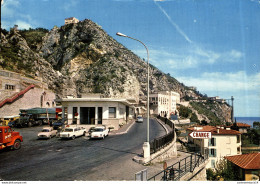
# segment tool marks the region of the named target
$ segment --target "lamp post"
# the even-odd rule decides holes
[[[126,37],[137,41],[141,43],[145,48],[147,52],[147,142],[144,142],[143,146],[144,154],[144,159],[149,159],[150,157],[150,152],[149,135],[149,52],[147,47],[144,43],[139,40],[126,35],[119,32],[117,32],[116,35],[119,36]]]

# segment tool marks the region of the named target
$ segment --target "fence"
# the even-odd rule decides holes
[[[171,142],[172,142],[172,141],[174,138],[174,131],[172,131],[166,135],[163,136],[155,139],[151,142],[150,143],[150,152],[151,154],[154,153],[160,149],[164,147]]]
[[[165,181],[177,181],[186,174],[190,172],[194,171],[195,168],[198,167],[205,162],[208,158],[208,149],[205,149],[204,152],[205,154],[203,155],[194,153],[187,157],[168,167],[164,170],[160,172],[154,176],[148,179],[148,181],[156,181],[160,180]]]
[[[150,143],[150,153],[152,154],[169,144],[174,138],[174,132],[175,130],[174,125],[169,119],[161,117],[156,117],[159,119],[164,122],[164,123],[169,125],[172,129],[173,130],[169,133],[165,135],[158,138],[156,138],[152,141]]]

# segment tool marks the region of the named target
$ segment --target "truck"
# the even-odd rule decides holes
[[[16,116],[5,116],[3,117],[1,122],[0,125],[5,126],[7,126],[9,122],[13,121],[19,118],[19,115],[14,115]]]
[[[48,124],[51,122],[60,118],[60,114],[62,111],[62,109],[60,108],[33,108],[29,109],[20,109],[20,118],[16,120],[15,119],[14,126],[17,127],[30,127],[36,125]]]
[[[12,130],[9,126],[0,126],[0,150],[6,148],[10,148],[14,150],[17,150],[21,148],[21,142],[23,142],[23,138],[20,134],[19,132],[16,132]]]

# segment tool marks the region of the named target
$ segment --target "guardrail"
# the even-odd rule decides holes
[[[156,117],[172,128],[172,131],[169,133],[165,135],[158,138],[156,138],[152,141],[150,143],[150,153],[152,154],[168,145],[174,138],[174,132],[175,130],[174,123],[172,123],[169,119],[162,117]]]
[[[195,153],[190,155],[191,156],[186,157],[183,159],[168,167],[154,176],[148,179],[148,181],[159,181],[157,180],[166,181],[177,181],[181,179],[184,175],[190,172],[193,172],[196,167],[198,167],[205,162],[208,158],[208,149],[205,149],[204,152],[205,154],[203,155]]]
[[[174,131],[172,131],[166,135],[160,137],[155,139],[154,140],[150,142],[150,153],[152,154],[164,147],[170,143],[174,138]]]

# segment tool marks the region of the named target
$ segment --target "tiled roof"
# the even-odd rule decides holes
[[[251,126],[245,123],[241,123],[237,122],[238,123],[233,124],[234,126],[241,127],[249,127],[250,129]]]
[[[260,152],[256,153],[252,153],[239,155],[233,156],[226,156],[225,158],[228,160],[241,168],[246,169],[260,169]]]
[[[206,125],[208,126],[200,126],[189,128],[188,129],[188,130],[200,132],[211,132],[213,136],[214,135],[237,135],[242,134],[238,131],[234,130],[228,130],[220,128],[219,128],[212,126]],[[217,132],[217,129],[219,129],[219,132]]]

